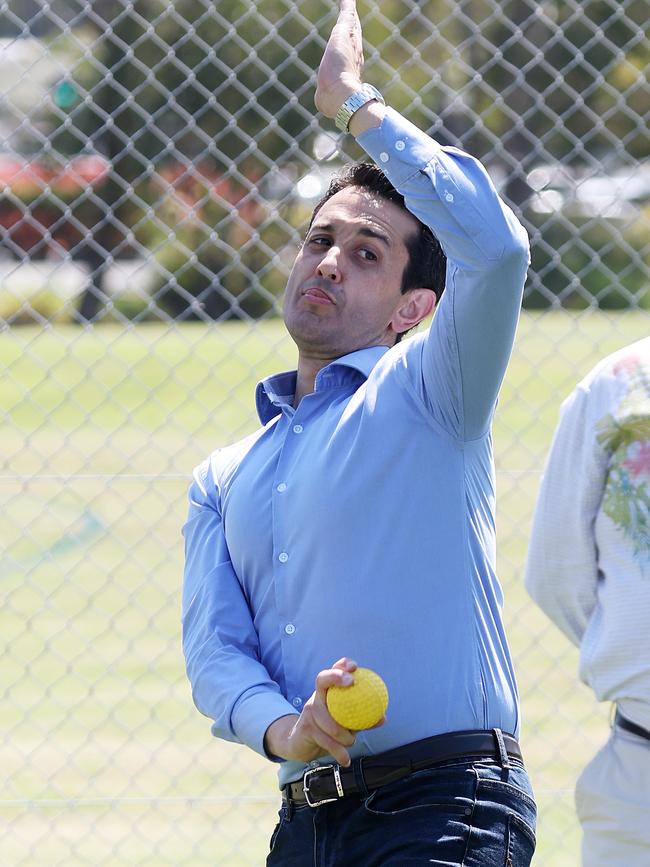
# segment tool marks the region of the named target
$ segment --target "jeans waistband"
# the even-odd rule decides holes
[[[383,753],[354,760],[351,766],[347,768],[331,764],[308,769],[301,780],[287,784],[282,791],[284,799],[292,803],[305,804],[315,807],[353,795],[364,797],[371,791],[408,776],[413,772],[462,758],[493,758],[507,769],[510,759],[523,760],[517,739],[499,729],[486,730],[472,730],[446,733],[411,743]]]

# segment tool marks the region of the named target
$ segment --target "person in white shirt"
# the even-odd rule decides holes
[[[532,529],[525,579],[528,592],[555,624],[580,648],[580,676],[600,700],[615,702],[616,709],[611,737],[581,773],[576,786],[576,807],[583,832],[582,861],[584,867],[644,867],[650,866],[650,336],[603,359],[564,402],[541,484]]]

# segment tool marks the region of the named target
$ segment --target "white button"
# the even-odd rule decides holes
[[[285,632],[286,634],[291,635],[295,633],[296,629],[296,627],[292,624],[290,623],[285,626]]]
[[[389,159],[389,154],[385,152],[381,152],[380,154],[380,158],[381,162],[387,162]]]
[[[293,426],[293,432],[297,434],[299,434],[303,432],[303,426],[299,424],[297,424]]]
[[[398,151],[403,151],[405,147],[405,142],[401,140],[398,140],[395,144],[395,149]]]
[[[300,707],[302,706],[302,702],[301,698],[297,697],[293,698],[292,703],[294,707]]]
[[[281,552],[278,556],[278,558],[281,563],[285,563],[288,561],[289,557],[288,553],[284,552]]]
[[[276,490],[281,493],[287,490],[287,483],[281,482],[283,483],[278,484]]]
[[[454,198],[453,194],[448,191],[444,193],[446,201],[451,203],[454,202]]]

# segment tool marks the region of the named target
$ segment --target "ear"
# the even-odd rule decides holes
[[[403,294],[399,303],[394,312],[390,322],[392,329],[398,334],[413,328],[434,311],[436,304],[436,295],[432,289],[424,288],[413,288]]]

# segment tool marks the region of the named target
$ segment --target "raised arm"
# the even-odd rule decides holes
[[[352,116],[349,130],[402,194],[410,211],[433,230],[448,259],[446,289],[423,355],[423,397],[440,421],[462,439],[473,439],[487,432],[499,389],[512,348],[529,258],[527,233],[499,196],[481,163],[456,148],[443,147],[396,112],[376,101],[369,102]],[[363,59],[361,29],[354,0],[341,0],[340,13],[319,69],[315,105],[328,117],[334,118],[341,103],[360,87]]]
[[[327,117],[334,119],[338,110],[345,100],[362,87],[362,70],[364,62],[361,26],[356,7],[356,0],[340,0],[338,17],[327,44],[318,70],[315,103],[318,110]],[[369,129],[380,125],[385,111],[383,104],[377,101],[371,101],[354,113],[350,121],[349,130],[356,137]]]

